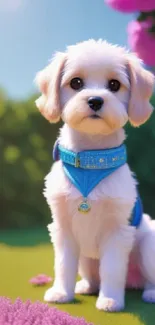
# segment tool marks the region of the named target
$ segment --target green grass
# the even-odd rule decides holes
[[[8,296],[14,299],[18,297],[24,298],[22,300],[30,299],[34,301],[38,300],[43,301],[44,290],[45,291],[47,287],[34,287],[29,284],[29,279],[39,273],[43,273],[53,276],[53,252],[52,245],[48,243],[49,241],[46,229],[44,231],[40,230],[32,231],[13,231],[0,233],[0,259],[1,263],[0,272],[0,296]],[[96,296],[77,296],[73,304],[57,305],[58,308],[68,312],[73,315],[85,317],[85,319],[92,322],[97,325],[140,325],[144,324],[149,325],[155,325],[155,305],[145,304],[141,299],[141,291],[127,291],[126,296],[126,307],[123,313],[111,314],[97,311],[95,307]]]

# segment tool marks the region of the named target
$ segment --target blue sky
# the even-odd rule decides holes
[[[0,0],[0,86],[4,88],[11,97],[16,98],[25,98],[34,92],[35,88],[33,84],[33,80],[37,71],[44,67],[48,62],[54,52],[58,50],[64,50],[66,46],[90,38],[102,38],[114,43],[127,46],[127,40],[126,27],[129,21],[133,18],[132,15],[126,15],[116,12],[107,6],[103,0]]]

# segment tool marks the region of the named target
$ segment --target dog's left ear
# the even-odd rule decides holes
[[[149,118],[153,110],[153,108],[149,101],[153,92],[154,83],[155,79],[152,73],[146,70],[142,67],[141,60],[136,57],[136,55],[132,54],[128,54],[127,61],[127,65],[129,76],[131,88],[130,89],[130,97],[128,110],[129,120],[132,125],[136,127],[141,125],[145,123]]]
[[[66,54],[64,53],[58,52],[54,57],[51,62],[46,68],[39,72],[36,76],[35,81],[38,87],[42,94],[36,101],[36,106],[37,106],[39,110],[46,119],[51,122],[54,123],[58,122],[60,119],[61,112],[60,103],[60,87],[61,75],[66,59]]]

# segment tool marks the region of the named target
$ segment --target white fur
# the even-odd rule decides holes
[[[142,298],[148,301],[155,302],[155,263],[153,257],[155,253],[155,226],[148,216],[144,214],[142,222],[138,230],[128,224],[136,198],[136,183],[127,163],[98,184],[88,196],[91,207],[90,212],[84,215],[78,211],[78,206],[83,199],[81,194],[69,180],[64,173],[61,161],[55,163],[46,178],[44,193],[53,215],[53,223],[48,227],[55,251],[55,281],[53,287],[48,290],[45,295],[45,301],[62,302],[71,301],[74,297],[74,288],[77,293],[91,293],[100,288],[99,295],[96,305],[99,310],[117,311],[124,308],[124,297],[129,258],[131,254],[136,254],[136,260],[139,264],[145,278],[145,290]],[[40,73],[38,79],[39,86],[43,94],[37,105],[44,116],[52,121],[57,120],[61,116],[65,123],[60,132],[59,141],[65,148],[78,152],[84,150],[113,148],[122,144],[125,139],[125,134],[122,128],[129,119],[132,124],[140,125],[150,116],[152,109],[149,103],[150,92],[153,87],[153,77],[140,66],[140,61],[132,54],[127,53],[124,49],[110,45],[105,42],[92,40],[74,46],[68,47],[67,51],[54,63]],[[96,120],[91,118],[92,112],[87,103],[89,96],[101,96],[104,100],[104,104],[101,110],[97,113],[101,118]],[[70,88],[70,80],[75,77],[81,77],[84,81],[84,89],[76,91]],[[121,83],[121,89],[116,93],[112,93],[107,87],[108,79],[118,79]],[[135,109],[136,95],[141,100],[145,94],[143,113]],[[75,282],[78,266],[82,279],[75,287]],[[141,91],[140,86],[144,78],[149,91]],[[131,99],[131,89],[135,84],[137,79],[137,87]],[[56,69],[54,73],[55,83],[52,77],[52,69]],[[55,96],[50,99],[53,91]],[[127,110],[130,102],[130,111]]]

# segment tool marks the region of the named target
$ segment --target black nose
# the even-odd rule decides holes
[[[90,97],[88,100],[88,104],[90,108],[96,112],[96,111],[100,110],[102,106],[104,101],[103,100],[101,97],[95,96],[94,97]]]

